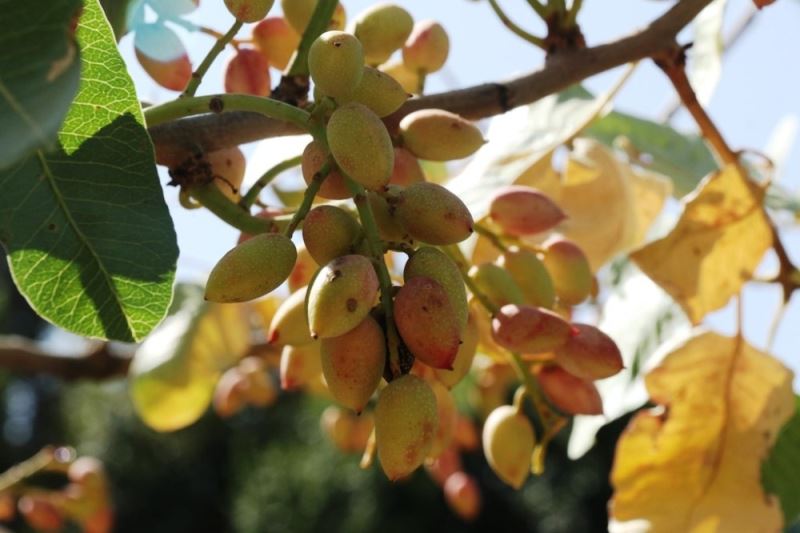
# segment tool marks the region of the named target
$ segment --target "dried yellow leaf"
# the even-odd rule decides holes
[[[594,273],[616,255],[639,245],[671,193],[671,181],[655,173],[633,169],[630,165],[616,157],[612,150],[595,140],[580,138],[575,140],[563,176],[553,169],[549,156],[540,160],[516,180],[514,184],[523,184],[538,188],[554,199],[567,215],[567,219],[557,228],[557,232],[577,243],[584,250]],[[522,239],[534,245],[542,241],[543,236]]]
[[[694,337],[665,358],[660,367],[646,376],[645,383],[653,401],[665,407],[667,411],[643,411],[636,415],[618,442],[611,480],[615,490],[610,510],[617,521],[648,520],[650,533],[781,532],[783,519],[777,498],[764,493],[761,483],[761,466],[781,427],[793,414],[795,404],[792,389],[792,373],[774,358],[751,347],[746,342],[712,333],[704,333]]]
[[[707,313],[725,306],[732,296],[738,293],[743,283],[749,279],[765,253],[772,246],[772,236],[768,221],[761,207],[764,191],[751,184],[734,165],[706,178],[686,200],[684,211],[673,230],[665,237],[648,245],[630,255],[645,273],[672,296],[682,307],[694,325],[699,323]]]

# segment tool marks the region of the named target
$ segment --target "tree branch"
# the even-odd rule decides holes
[[[65,355],[57,355],[43,351],[33,342],[25,338],[13,336],[0,337],[0,370],[5,370],[15,375],[49,375],[66,381],[85,380],[99,381],[126,377],[132,358],[124,355],[117,355],[110,350],[108,343],[99,343],[96,348],[85,354]],[[265,343],[256,343],[251,346],[246,355],[261,357],[276,356],[275,346]]]
[[[0,344],[0,369],[4,369],[14,374],[31,375],[39,375],[43,374],[55,376],[68,381],[80,379],[102,380],[127,375],[127,371],[130,364],[130,358],[117,356],[111,353],[107,343],[103,343],[87,354],[74,356],[60,356],[47,353],[39,349],[36,344],[26,339],[18,337],[7,337]]]
[[[652,56],[673,46],[676,35],[712,0],[682,0],[640,32],[610,43],[589,48],[559,52],[550,57],[542,69],[504,82],[483,84],[459,90],[425,96],[410,100],[396,113],[385,119],[389,128],[394,129],[401,118],[413,111],[425,108],[439,108],[451,111],[470,119],[479,119],[501,114],[515,107],[530,103],[566,88],[589,77],[628,63]],[[277,136],[303,133],[298,127],[251,113],[241,112],[226,112],[177,120],[157,125],[149,130],[157,149],[160,161],[179,158],[198,149],[210,151]]]

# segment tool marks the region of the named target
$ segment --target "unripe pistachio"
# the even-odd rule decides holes
[[[322,370],[329,389],[336,401],[358,413],[362,411],[379,384],[385,365],[386,342],[382,328],[375,319],[368,315],[358,326],[341,336],[321,340]]]
[[[389,205],[386,199],[376,193],[368,191],[367,198],[374,216],[381,240],[392,242],[406,242],[410,244],[414,241],[412,238],[396,217],[394,213],[394,209]]]
[[[220,378],[216,385],[213,397],[213,404],[215,412],[222,418],[228,418],[234,415],[243,409],[247,403],[246,394],[246,390],[248,386],[248,379],[239,371],[236,366],[227,370]]]
[[[308,66],[310,75],[316,86],[322,93],[337,100],[346,98],[351,95],[362,78],[364,58],[361,44],[353,35],[339,31],[328,31],[319,36],[312,44],[308,53]]]
[[[327,159],[327,155],[317,143],[312,141],[305,148],[302,156],[301,167],[304,180],[308,186],[317,172],[321,169]],[[347,199],[351,196],[343,177],[338,170],[331,170],[323,181],[317,196],[327,199]]]
[[[440,70],[446,61],[449,53],[449,38],[443,27],[437,22],[430,20],[416,22],[411,33],[403,46],[403,61],[411,71],[421,71],[429,74]]]
[[[20,497],[18,501],[18,510],[25,520],[32,528],[46,532],[59,531],[63,528],[64,518],[63,513],[51,500],[43,494],[27,494]]]
[[[321,354],[321,345],[318,340],[302,346],[285,346],[282,351],[279,370],[281,389],[286,390],[298,390],[303,388],[319,377],[322,371]]]
[[[470,313],[468,316],[468,320],[461,337],[462,341],[452,365],[452,370],[442,369],[434,369],[435,377],[448,388],[452,388],[460,382],[470,371],[477,349],[479,337],[479,332],[477,322],[477,318]]]
[[[310,330],[313,338],[329,338],[343,335],[357,326],[363,321],[375,303],[379,284],[375,271],[369,259],[360,255],[345,255],[337,258],[325,265],[320,271],[309,288],[308,299],[308,314]]]
[[[500,259],[499,264],[511,277],[521,290],[525,303],[538,307],[552,308],[555,302],[555,289],[551,278],[543,263],[533,251],[512,247],[504,252]]]
[[[436,380],[427,382],[436,396],[437,408],[438,424],[430,450],[427,456],[429,458],[435,458],[439,457],[452,441],[455,427],[456,419],[458,413],[455,402],[448,388]]]
[[[450,508],[456,514],[463,520],[469,522],[473,521],[477,517],[480,512],[481,504],[481,494],[478,484],[475,479],[463,472],[457,472],[448,477],[444,485],[443,490],[445,500]]]
[[[309,285],[315,274],[319,270],[319,266],[314,260],[304,245],[300,244],[297,249],[297,258],[294,266],[288,278],[289,291],[294,292]]]
[[[464,415],[459,414],[457,418],[454,434],[454,444],[460,449],[468,451],[476,451],[480,446],[480,436],[473,420]]]
[[[502,230],[506,234],[516,236],[532,235],[552,229],[566,218],[565,214],[557,204],[539,190],[525,186],[508,186],[500,189],[495,193],[490,201],[490,217]]]
[[[317,5],[317,0],[281,0],[282,10],[286,19],[298,34],[302,34],[305,30]],[[332,16],[328,29],[333,30],[340,30],[344,29],[346,21],[346,17],[344,9],[341,3],[338,3]]]
[[[422,109],[406,115],[401,121],[399,126],[403,145],[415,155],[423,159],[435,161],[445,161],[465,158],[477,151],[485,142],[481,131],[471,122],[453,113],[439,109]]]
[[[382,468],[389,479],[394,481],[409,474],[419,467],[430,450],[438,422],[436,397],[430,387],[424,380],[409,374],[393,380],[380,394],[375,412],[375,424],[377,452]]]
[[[246,161],[243,152],[237,147],[231,147],[207,153],[206,158],[211,167],[211,171],[215,177],[214,183],[219,188],[221,192],[233,202],[238,202],[240,195],[240,188],[244,178],[246,166]]]
[[[564,344],[572,333],[571,325],[558,315],[548,310],[525,305],[520,306],[511,304],[502,307],[492,320],[492,331],[494,340],[499,344],[512,351],[528,354],[533,354],[551,351]]]
[[[394,161],[394,152],[391,139],[385,126],[378,116],[362,104],[351,102],[341,106],[334,111],[327,124],[328,141],[331,153],[342,172],[369,190],[378,191],[387,184],[392,173]]]
[[[176,33],[163,24],[144,24],[137,27],[134,37],[134,48],[137,59],[142,67],[153,80],[163,87],[175,91],[183,91],[190,80],[192,75],[192,66],[184,45]]]
[[[349,96],[337,99],[339,103],[345,103],[353,101],[363,104],[371,110],[379,117],[385,117],[398,110],[409,96],[400,84],[392,77],[374,68],[366,66],[363,69],[363,74],[358,84]]]
[[[339,450],[346,453],[351,451],[349,447],[350,434],[354,424],[354,420],[349,413],[334,405],[329,405],[322,413],[320,419],[320,427],[324,433]]]
[[[277,398],[278,393],[268,373],[266,362],[261,358],[254,356],[248,356],[241,360],[237,366],[238,370],[247,380],[247,386],[244,392],[245,398],[249,404],[259,407],[265,407],[274,403]]]
[[[469,211],[460,198],[441,185],[425,182],[419,182],[411,185],[402,190],[399,194],[395,208],[396,217],[412,237],[427,243],[437,245],[455,244],[464,240],[471,235],[474,221]]]
[[[224,85],[226,93],[238,93],[259,96],[267,96],[270,92],[270,78],[268,62],[262,54],[251,48],[240,48],[227,64],[225,74]]]
[[[301,36],[281,17],[270,17],[261,21],[254,27],[252,36],[255,45],[268,61],[270,65],[280,70],[284,70],[288,65],[291,58],[300,43]]]
[[[493,263],[481,263],[470,268],[468,274],[480,291],[485,295],[494,303],[499,306],[503,306],[509,304],[523,304],[525,299],[522,290],[509,273],[508,271]]]
[[[396,80],[407,93],[415,94],[419,94],[420,90],[420,74],[411,70],[400,60],[392,60],[378,67],[381,71],[387,74]]]
[[[268,293],[276,288],[287,279],[293,268],[297,257],[297,252],[294,245],[290,239],[280,234],[260,234],[236,246],[221,258],[210,273],[206,287],[205,296],[206,300],[224,303],[248,301]]]
[[[413,29],[413,19],[407,11],[398,5],[387,3],[382,3],[373,6],[364,11],[355,20],[354,34],[362,42],[366,62],[371,65],[383,63],[397,50],[403,46]]]
[[[568,372],[578,377],[589,380],[603,379],[615,375],[624,367],[620,351],[616,343],[607,335],[596,327],[585,324],[573,324],[574,332],[563,345],[556,348],[554,352],[558,364]]]
[[[395,185],[406,187],[415,183],[426,181],[426,177],[418,159],[406,149],[397,146],[394,150],[394,164],[392,174],[389,183]]]
[[[303,240],[309,252],[318,264],[325,264],[340,256],[354,252],[354,246],[362,235],[361,227],[353,217],[341,208],[328,205],[322,205],[312,208],[304,219],[302,232]]]
[[[444,288],[433,279],[423,276],[408,279],[396,294],[394,303],[395,321],[401,337],[415,357],[431,367],[451,369],[459,348],[461,329],[458,318]]]
[[[299,346],[311,343],[313,339],[310,335],[305,306],[306,294],[307,290],[303,288],[296,291],[283,301],[276,311],[270,325],[267,337],[268,342],[273,344]]]
[[[436,248],[428,246],[422,246],[410,257],[405,266],[403,275],[406,281],[419,276],[426,276],[438,282],[446,292],[451,305],[458,319],[462,331],[466,325],[468,314],[467,295],[461,273],[456,264],[443,252]]]
[[[368,439],[374,427],[374,420],[371,413],[367,412],[356,415],[350,411],[342,409],[337,406],[331,405],[324,410],[320,419],[320,424],[323,431],[338,449],[345,453],[353,453],[362,451],[365,447]]]
[[[575,376],[557,365],[548,365],[536,369],[536,376],[546,398],[558,409],[565,414],[574,415],[582,414],[587,415],[601,415],[603,412],[602,399],[595,385],[590,381]]]
[[[451,445],[442,452],[439,456],[434,459],[429,459],[425,461],[425,469],[436,484],[443,487],[446,480],[454,473],[460,471],[462,467],[460,455],[455,447]]]
[[[532,425],[523,412],[512,406],[504,405],[493,410],[485,422],[482,437],[484,453],[490,466],[502,481],[516,489],[521,488],[530,473],[530,463],[535,441]]]
[[[543,261],[553,281],[560,302],[567,305],[576,305],[585,300],[591,292],[593,283],[593,277],[587,257],[575,243],[566,239],[554,237],[543,244],[544,252]]]
[[[223,0],[226,6],[231,14],[240,21],[249,23],[256,22],[264,18],[274,4],[274,0]]]

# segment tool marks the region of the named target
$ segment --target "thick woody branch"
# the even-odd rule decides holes
[[[131,361],[131,356],[114,354],[107,343],[98,344],[96,348],[86,354],[58,355],[43,351],[34,343],[22,337],[0,337],[0,369],[15,375],[49,375],[66,381],[85,380],[99,381],[126,377]],[[273,359],[281,353],[274,345],[263,343],[252,344],[246,355]]]
[[[566,88],[587,78],[625,64],[655,55],[674,46],[675,36],[712,0],[681,0],[647,27],[634,35],[603,45],[557,53],[549,58],[543,68],[526,75],[503,82],[483,84],[459,90],[425,96],[409,100],[398,112],[387,118],[387,125],[392,129],[402,117],[415,110],[426,108],[439,108],[451,111],[470,119],[479,119],[501,114],[515,107],[530,103]],[[150,133],[156,146],[160,158],[177,157],[199,150],[215,150],[277,136],[303,133],[295,126],[251,113],[231,112],[206,115],[167,122],[150,128]]]
[[[33,343],[21,338],[12,337],[3,339],[0,345],[0,369],[6,370],[16,375],[52,375],[68,381],[80,379],[101,380],[125,376],[130,364],[130,358],[116,356],[109,351],[108,344],[102,344],[92,351],[84,355],[68,356],[61,356],[47,353],[41,350]]]

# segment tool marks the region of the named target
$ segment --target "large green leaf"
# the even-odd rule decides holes
[[[85,336],[130,341],[140,340],[161,321],[169,305],[177,255],[176,238],[156,172],[152,146],[143,124],[143,119],[134,88],[97,0],[87,0],[78,30],[83,70],[81,87],[58,135],[59,149],[49,153],[39,151],[0,172],[0,239],[8,250],[11,270],[18,287],[38,313],[55,324]]]
[[[800,396],[796,396],[796,409],[794,415],[783,428],[769,456],[762,466],[762,477],[766,491],[778,496],[787,526],[800,517]]]
[[[702,178],[717,167],[712,154],[699,135],[680,133],[671,127],[621,112],[612,112],[591,125],[584,133],[610,146],[618,136],[623,136],[629,139],[636,151],[646,155],[650,160],[647,168],[665,175],[672,179],[676,196],[682,196],[692,191]]]
[[[45,2],[10,0],[0,0],[0,118],[0,168],[4,168],[38,148],[53,148],[58,130],[78,89],[80,78],[80,63],[74,40],[69,30],[70,22],[80,8],[81,0],[49,0]]]

